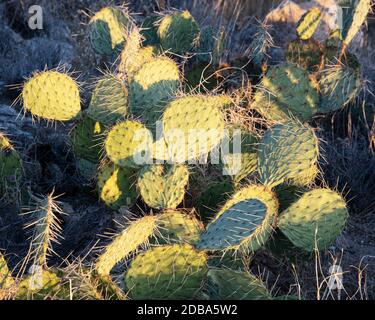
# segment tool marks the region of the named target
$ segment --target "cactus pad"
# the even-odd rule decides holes
[[[9,269],[6,261],[2,254],[0,252],[0,298],[1,296],[1,289],[7,289],[13,286],[14,285],[14,281],[12,277],[11,273]]]
[[[188,11],[181,12],[175,12],[171,14],[167,15],[160,21],[158,29],[158,34],[162,46],[165,51],[169,50],[174,53],[179,54],[183,54],[191,50],[198,44],[200,32],[198,24]]]
[[[316,247],[320,250],[325,248],[335,240],[341,233],[345,225],[348,215],[346,204],[340,194],[328,189],[315,189],[305,193],[301,198],[280,214],[279,225],[280,230],[291,240],[294,245],[307,251],[313,251]]]
[[[79,114],[81,109],[80,104],[79,88],[75,81],[66,74],[55,71],[48,71],[34,74],[24,85],[22,93],[22,97],[25,110],[30,111],[32,115],[50,120],[65,121],[73,119]]]
[[[227,202],[214,219],[208,226],[206,232],[202,234],[201,239],[197,246],[200,249],[212,250],[233,249],[242,249],[254,251],[263,245],[267,240],[272,230],[276,218],[278,205],[276,197],[272,192],[265,187],[253,185],[245,188],[239,191]]]
[[[120,51],[127,38],[131,24],[129,16],[122,11],[121,9],[113,7],[105,7],[95,14],[91,19],[89,23],[89,32],[91,44],[93,48],[98,54],[107,55],[111,55]]]
[[[175,94],[179,86],[179,71],[175,62],[167,57],[158,57],[142,65],[142,66],[130,81],[129,88],[129,96],[131,112],[137,116],[143,116],[149,123],[153,123],[161,117],[163,108],[171,99]]]
[[[159,44],[159,38],[157,32],[157,28],[156,24],[160,18],[157,16],[147,16],[142,23],[141,27],[140,32],[144,39],[143,44],[144,46],[157,45]]]
[[[272,298],[262,281],[254,276],[247,272],[236,271],[228,269],[212,269],[208,271],[208,288],[210,292],[210,297],[215,300],[268,300]]]
[[[139,175],[138,182],[138,188],[142,197],[146,204],[153,208],[160,209],[175,209],[182,201],[185,194],[185,188],[188,182],[189,174],[188,168],[184,165],[152,165],[142,169]]]
[[[202,96],[187,96],[172,101],[167,107],[163,115],[163,135],[167,148],[167,156],[173,163],[180,163],[185,161],[197,159],[209,153],[213,148],[219,144],[224,135],[224,121],[222,109],[228,102],[228,98],[224,96],[220,97]]]
[[[11,188],[19,186],[20,180],[22,176],[23,171],[22,164],[20,157],[16,150],[14,150],[9,140],[4,134],[0,133],[0,190],[4,192]]]
[[[136,183],[136,173],[133,169],[119,167],[111,163],[107,163],[99,170],[98,177],[98,187],[100,198],[104,203],[113,209],[118,209],[123,206],[131,207],[135,202],[137,198]]]
[[[289,122],[284,124],[275,125],[267,131],[260,143],[258,153],[258,171],[260,175],[260,179],[263,184],[273,187],[288,180],[298,181],[302,181],[306,184],[311,183],[305,178],[315,179],[316,169],[319,151],[318,148],[318,140],[311,128],[293,122]]]
[[[165,210],[160,216],[158,222],[158,232],[157,236],[159,240],[158,242],[169,243],[186,243],[193,244],[197,243],[200,237],[200,233],[202,229],[202,226],[198,219],[194,216],[194,212],[190,213],[176,210]]]
[[[103,276],[109,275],[113,267],[122,260],[126,258],[139,247],[148,243],[150,237],[153,236],[157,226],[158,216],[146,216],[130,223],[124,230],[114,237],[113,241],[106,247],[104,252],[99,257],[95,265],[98,273]]]
[[[290,63],[298,65],[300,68],[305,69],[311,72],[317,72],[323,64],[323,52],[322,47],[319,42],[312,39],[306,40],[302,40],[298,39],[293,41],[289,43],[285,54],[286,56],[286,60]]]
[[[89,107],[86,112],[91,118],[105,125],[114,125],[119,119],[123,119],[127,114],[128,110],[128,92],[124,84],[116,77],[112,75],[106,75],[101,78],[98,81],[92,95]]]
[[[153,140],[151,132],[142,124],[138,121],[128,120],[117,124],[109,131],[105,143],[105,149],[109,158],[113,163],[122,167],[126,167],[137,168],[150,160],[151,155],[149,154],[152,146]]]
[[[97,168],[98,164],[96,163],[94,163],[83,158],[77,158],[76,161],[76,167],[79,174],[85,179],[89,181],[94,180],[92,179],[96,178],[97,172]]]
[[[316,30],[319,24],[322,17],[321,12],[318,7],[313,7],[313,8],[306,12],[301,18],[297,24],[296,30],[298,35],[301,40],[307,40],[311,38]]]
[[[178,245],[171,245],[156,247],[138,255],[132,262],[125,276],[125,280],[126,286],[129,290],[129,296],[133,299],[191,299],[195,297],[201,288],[207,273],[206,257],[204,253],[196,251],[191,245]]]
[[[317,111],[317,107],[319,98],[315,83],[309,77],[308,72],[293,65],[289,64],[284,64],[273,68],[267,72],[261,82],[261,89],[255,94],[253,107],[264,116],[269,119],[276,121],[284,121],[291,117],[303,121],[310,119]]]

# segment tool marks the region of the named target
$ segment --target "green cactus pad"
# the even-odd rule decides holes
[[[99,194],[100,198],[106,205],[115,210],[119,209],[121,206],[125,206],[130,207],[134,204],[138,196],[136,189],[136,171],[128,168],[122,168],[115,165],[111,163],[106,163],[99,171],[97,181]]]
[[[299,68],[291,64],[283,64],[269,70],[263,78],[261,82],[261,87],[255,95],[252,107],[267,118],[276,121],[284,121],[291,117],[304,121],[309,119],[317,112],[317,108],[319,97],[315,83],[310,79],[307,71]]]
[[[322,47],[319,42],[312,39],[306,40],[302,40],[298,39],[289,43],[285,53],[286,59],[290,64],[295,64],[301,68],[307,70],[311,72],[317,72],[321,68],[323,61],[323,51]]]
[[[71,132],[71,137],[73,148],[74,153],[77,157],[85,159],[94,163],[98,163],[100,156],[102,146],[104,139],[103,132],[105,128],[98,122],[94,120],[86,116],[78,122]]]
[[[113,241],[106,247],[103,253],[99,256],[95,265],[95,268],[100,275],[105,276],[109,275],[115,265],[126,258],[139,247],[148,243],[150,236],[151,238],[156,230],[158,218],[157,216],[146,216],[130,223],[124,230],[114,237]]]
[[[223,207],[214,219],[208,226],[206,232],[202,234],[201,239],[196,248],[208,250],[241,249],[249,250],[253,252],[262,246],[268,239],[271,232],[272,232],[277,213],[278,203],[275,195],[269,190],[263,186],[252,185],[244,188],[236,193]]]
[[[14,280],[9,269],[6,261],[2,254],[0,252],[0,298],[2,295],[1,290],[4,289],[4,290],[10,288],[14,285]]]
[[[163,115],[163,137],[166,144],[167,150],[164,160],[169,160],[175,163],[181,163],[185,161],[197,159],[209,153],[215,147],[219,144],[224,135],[224,119],[222,109],[228,104],[229,98],[225,96],[187,96],[172,101],[167,107]]]
[[[310,184],[315,177],[317,170],[317,164],[319,152],[318,145],[318,140],[311,128],[294,122],[289,122],[284,124],[275,125],[268,130],[259,144],[258,155],[258,170],[260,177],[260,181],[264,184],[270,187],[274,187],[288,180],[292,180],[294,184],[300,182],[299,184]]]
[[[302,194],[306,192],[307,188],[302,187],[298,186],[285,184],[282,184],[277,186],[274,190],[277,196],[279,203],[279,212],[281,212],[286,209],[300,198]]]
[[[315,189],[305,193],[299,200],[295,202],[287,209],[280,214],[278,227],[289,239],[294,245],[307,251],[312,251],[316,248],[319,250],[324,249],[332,243],[341,233],[345,225],[348,215],[346,204],[341,195],[329,189]]]
[[[25,110],[30,111],[34,116],[44,118],[48,120],[65,121],[72,120],[79,114],[81,109],[80,102],[79,89],[77,84],[71,77],[66,74],[55,71],[45,71],[47,72],[35,73],[24,85],[22,95],[23,103]]]
[[[113,163],[121,167],[139,168],[150,160],[151,155],[149,154],[152,146],[153,140],[151,132],[141,123],[133,120],[128,120],[117,124],[109,131],[105,143],[105,149],[108,157]]]
[[[8,139],[4,134],[0,133],[0,190],[3,192],[11,191],[13,188],[17,188],[19,185],[22,177],[23,171],[22,162],[18,153],[13,147]]]
[[[254,276],[247,272],[236,271],[228,269],[210,269],[208,272],[208,286],[210,293],[210,297],[215,300],[270,300],[271,296],[262,281]]]
[[[322,96],[321,101],[319,105],[318,112],[326,113],[335,111],[346,106],[358,96],[361,88],[361,81],[359,71],[345,65],[339,65],[326,69],[319,82]]]
[[[183,54],[191,50],[196,47],[199,41],[200,30],[198,24],[188,11],[181,12],[175,12],[168,15],[161,19],[158,29],[158,35],[160,39],[160,43],[165,51],[170,51],[177,54]]]
[[[130,17],[121,9],[113,7],[105,7],[95,14],[91,19],[89,23],[89,32],[91,44],[96,53],[104,55],[111,55],[119,52],[126,41],[131,25]]]
[[[90,181],[96,178],[98,164],[87,160],[82,158],[77,158],[76,161],[76,167],[79,174],[85,179],[89,181]]]
[[[202,225],[196,217],[194,216],[194,212],[187,212],[175,210],[167,210],[163,211],[158,220],[158,230],[157,237],[159,243],[186,243],[193,244],[197,243],[200,237],[200,233],[202,229]]]
[[[116,76],[108,74],[99,79],[96,85],[91,98],[90,104],[86,112],[91,118],[105,125],[113,125],[119,120],[124,118],[127,114],[128,110],[128,91],[124,84]]]
[[[132,262],[125,276],[125,281],[127,289],[129,289],[129,296],[133,299],[177,299],[179,300],[192,299],[197,295],[201,288],[205,279],[207,272],[206,257],[204,253],[196,251],[192,246],[186,244],[182,245],[174,245],[155,247],[138,255]]]
[[[298,37],[302,40],[307,40],[311,38],[315,32],[319,24],[322,17],[321,12],[318,7],[313,7],[313,8],[306,12],[301,18],[297,24],[296,30],[297,32]]]
[[[160,18],[161,17],[155,16],[147,16],[142,23],[141,27],[140,32],[144,39],[143,44],[145,46],[150,46],[157,45],[160,43],[159,38],[157,32],[157,25],[156,25]]]
[[[144,168],[141,171],[138,178],[138,188],[142,197],[146,204],[155,209],[175,209],[182,201],[185,194],[185,188],[188,182],[189,174],[188,168],[184,165],[152,165]]]
[[[174,61],[166,57],[158,57],[142,65],[142,66],[130,81],[129,86],[129,98],[131,111],[134,115],[144,117],[149,123],[153,123],[161,117],[163,111],[163,107],[167,104],[176,93],[180,83],[179,80],[180,79],[178,67]]]

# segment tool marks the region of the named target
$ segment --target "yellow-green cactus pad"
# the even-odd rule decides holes
[[[267,289],[261,280],[247,272],[237,271],[226,269],[210,269],[208,272],[208,286],[210,297],[216,300],[270,300],[271,296]]]
[[[200,32],[198,24],[188,11],[184,11],[182,12],[175,12],[165,16],[159,23],[158,31],[158,35],[162,46],[165,51],[169,50],[174,53],[183,54],[193,49],[199,42],[199,38]]]
[[[136,172],[132,169],[119,167],[111,163],[107,163],[99,170],[98,175],[97,181],[99,194],[100,198],[105,204],[111,208],[116,210],[123,206],[131,207],[135,202],[138,195],[136,189]]]
[[[291,180],[295,183],[302,184],[308,184],[312,182],[316,175],[317,171],[317,164],[319,152],[318,140],[312,128],[293,122],[275,125],[268,130],[259,144],[258,155],[258,170],[261,182],[270,187],[274,187],[286,181]]]
[[[185,193],[185,188],[188,182],[189,174],[188,168],[184,165],[152,165],[144,168],[141,171],[138,178],[138,188],[142,197],[146,204],[155,209],[175,209],[183,200]]]
[[[297,26],[296,30],[298,35],[301,40],[307,40],[311,38],[316,30],[319,24],[322,17],[321,12],[318,7],[314,7],[308,11],[302,16],[297,25]]]
[[[287,63],[270,69],[261,81],[260,88],[255,95],[252,107],[267,118],[276,121],[285,121],[291,118],[296,118],[302,122],[308,120],[317,112],[319,97],[315,82],[309,76],[307,71],[291,64]]]
[[[44,118],[48,120],[67,121],[75,118],[79,114],[81,109],[80,102],[80,98],[78,85],[71,77],[66,74],[55,71],[48,71],[34,74],[24,85],[22,95],[23,103],[25,110],[30,111],[34,116]]]
[[[166,57],[157,57],[142,65],[142,66],[130,81],[129,86],[129,96],[131,112],[137,116],[142,116],[149,123],[153,123],[161,117],[164,106],[167,104],[176,93],[180,83],[180,77],[178,67],[174,61]]]
[[[194,215],[194,212],[187,212],[175,210],[167,210],[162,212],[159,218],[158,223],[158,231],[157,236],[159,243],[188,243],[193,244],[197,243],[200,238],[200,234],[202,230],[202,225],[199,221]]]
[[[166,145],[167,153],[164,157],[174,163],[181,163],[185,161],[194,160],[206,155],[215,147],[219,145],[224,135],[224,131],[225,123],[222,109],[228,104],[228,97],[224,96],[220,97],[197,95],[199,96],[190,96],[179,98],[171,102],[167,107],[163,115],[163,137]]]
[[[205,253],[196,251],[192,246],[186,244],[182,245],[175,244],[165,246],[155,247],[138,255],[132,262],[125,276],[125,281],[126,287],[129,291],[129,296],[133,299],[176,299],[181,300],[190,299],[194,299],[202,287],[207,273],[207,263]]]
[[[112,75],[105,75],[98,81],[92,95],[89,107],[86,112],[91,118],[105,125],[113,125],[119,120],[124,118],[128,112],[128,92],[126,86],[116,77]]]
[[[108,55],[119,52],[126,41],[131,25],[130,17],[121,9],[113,7],[105,7],[95,14],[91,19],[89,23],[89,32],[91,44],[97,54]]]
[[[8,139],[4,134],[0,133],[0,189],[4,192],[11,188],[19,186],[23,171],[22,164],[20,157],[16,150],[15,151],[13,147]]]
[[[99,161],[101,150],[104,140],[103,131],[106,129],[100,123],[86,116],[79,121],[73,129],[71,133],[71,137],[73,148],[74,153],[77,157],[96,163]]]
[[[113,241],[107,246],[102,254],[98,258],[96,264],[97,273],[103,276],[109,275],[113,267],[118,263],[126,258],[139,247],[148,243],[150,236],[151,238],[156,230],[158,218],[157,216],[146,216],[130,223],[124,230],[114,237]]]
[[[7,289],[13,286],[14,284],[14,280],[9,269],[6,261],[2,254],[0,252],[0,292],[2,288],[3,289]],[[0,293],[0,298],[1,296],[1,291]]]
[[[312,39],[306,40],[302,40],[298,39],[289,43],[285,53],[286,59],[289,63],[293,63],[299,66],[300,68],[308,70],[312,72],[318,72],[323,63],[323,51],[322,47],[319,42]]]
[[[281,230],[295,246],[303,249],[307,251],[312,251],[316,248],[319,250],[327,248],[341,233],[346,223],[348,213],[345,201],[340,194],[328,189],[315,189],[305,193],[302,197],[281,213],[278,226]]]
[[[211,223],[207,227],[206,232],[202,234],[201,239],[197,246],[200,249],[210,250],[239,249],[249,250],[253,252],[262,246],[268,239],[273,229],[278,209],[278,203],[275,194],[265,187],[256,185],[252,185],[242,189],[233,195],[233,196],[223,207]]]
[[[108,133],[105,143],[106,154],[113,163],[121,167],[137,168],[149,162],[151,157],[151,151],[153,140],[152,134],[142,123],[131,120],[126,120],[115,125]]]

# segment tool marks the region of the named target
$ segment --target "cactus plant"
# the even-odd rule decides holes
[[[105,7],[96,13],[91,19],[89,23],[89,29],[90,41],[93,48],[98,54],[105,55],[111,55],[120,51],[127,38],[130,28],[131,30],[132,23],[129,15],[119,8],[115,7]]]
[[[318,7],[313,7],[313,8],[306,12],[301,18],[297,24],[296,30],[297,32],[298,37],[302,40],[307,40],[311,38],[316,30],[320,22],[322,17],[321,12]]]
[[[324,61],[323,58],[323,50],[322,45],[318,42],[312,39],[306,40],[302,40],[298,39],[289,43],[285,53],[286,57],[286,60],[290,63],[298,65],[300,68],[305,69],[311,72],[317,72],[322,66]]]
[[[155,15],[148,15],[144,20],[141,25],[141,27],[140,32],[143,38],[144,38],[143,43],[144,46],[150,46],[159,45],[160,43],[159,37],[157,31],[157,24],[160,19],[161,18]]]
[[[130,267],[125,274],[125,282],[126,286],[129,290],[129,296],[133,299],[190,299],[195,297],[201,289],[207,273],[206,257],[204,253],[196,251],[191,245],[185,244],[170,245],[155,247],[138,255],[131,263]]]
[[[317,112],[319,96],[317,90],[316,85],[312,79],[310,79],[308,72],[291,64],[286,63],[270,69],[261,81],[260,88],[255,95],[252,107],[262,114],[266,118],[276,121],[286,121],[290,118],[296,118],[301,121],[305,121],[311,118]]]
[[[0,301],[2,296],[1,291],[7,289],[8,289],[15,285],[13,284],[15,283],[11,273],[9,269],[6,261],[3,255],[0,252]]]
[[[122,122],[121,122],[112,127],[107,136],[104,144],[107,156],[113,163],[121,167],[137,168],[149,162],[151,155],[150,153],[153,139],[151,132],[140,122],[132,120],[127,120]]]
[[[170,51],[177,54],[183,54],[191,50],[196,47],[199,41],[200,31],[198,24],[187,10],[180,12],[174,12],[165,16],[160,20],[158,28],[158,35],[160,39],[160,43],[165,51]]]
[[[318,171],[317,166],[318,157],[319,153],[318,142],[313,130],[309,127],[293,122],[289,122],[283,124],[273,125],[265,134],[259,145],[258,156],[258,170],[261,182],[270,187],[274,187],[284,182],[290,181],[294,184],[302,185],[311,183],[315,178]]]
[[[44,118],[48,120],[65,121],[71,120],[77,117],[81,109],[80,102],[79,89],[77,83],[67,74],[55,71],[35,72],[32,77],[25,82],[22,92],[23,103],[25,110],[30,111],[33,116]]]
[[[258,185],[250,185],[237,192],[233,196],[223,207],[211,223],[207,227],[206,232],[202,234],[201,239],[197,246],[200,249],[212,250],[235,249],[255,251],[266,242],[274,226],[278,208],[278,203],[275,194],[266,187]]]
[[[136,189],[136,178],[137,172],[133,169],[119,167],[110,162],[106,162],[100,169],[98,173],[97,182],[100,199],[109,207],[115,210],[123,206],[131,207],[135,202],[138,196]]]
[[[287,236],[294,245],[307,251],[312,251],[316,248],[320,250],[325,248],[335,240],[342,231],[345,225],[348,215],[346,204],[341,195],[329,189],[314,189],[306,193],[289,207],[280,214],[279,222],[278,226],[283,233]]]
[[[95,86],[88,109],[86,111],[87,115],[94,120],[106,125],[113,125],[119,120],[124,119],[128,112],[128,91],[124,84],[115,76],[110,74],[106,74],[98,80]]]
[[[185,188],[188,182],[189,174],[188,168],[184,165],[151,165],[142,169],[139,175],[137,184],[141,195],[146,204],[155,209],[175,209],[180,204],[184,197],[185,192]]]

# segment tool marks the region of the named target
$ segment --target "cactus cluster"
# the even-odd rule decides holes
[[[113,72],[102,76],[95,82],[89,107],[81,109],[79,86],[68,74],[57,70],[35,73],[24,85],[22,93],[23,108],[34,116],[51,121],[75,121],[70,134],[71,145],[81,174],[95,184],[100,201],[116,213],[141,208],[142,216],[129,220],[102,250],[94,262],[90,261],[73,279],[63,270],[48,267],[48,258],[61,230],[59,217],[62,213],[53,196],[41,197],[29,196],[34,200],[30,227],[33,231],[30,244],[31,269],[21,280],[13,278],[4,258],[0,253],[0,298],[4,288],[15,287],[17,299],[71,298],[72,292],[63,281],[79,283],[74,294],[78,297],[125,299],[274,299],[262,280],[249,273],[242,259],[269,245],[281,233],[294,247],[307,252],[327,248],[342,232],[348,217],[347,203],[338,192],[314,184],[319,177],[320,141],[309,122],[316,114],[332,112],[356,98],[361,85],[359,68],[348,58],[337,56],[343,62],[334,69],[322,69],[328,62],[328,51],[337,53],[348,44],[363,22],[369,1],[360,1],[352,16],[353,23],[346,32],[343,42],[321,44],[312,39],[321,18],[320,10],[314,7],[302,17],[296,28],[298,39],[287,46],[285,63],[271,67],[263,73],[256,91],[250,98],[248,112],[256,111],[271,122],[260,130],[252,132],[244,126],[228,119],[228,114],[235,102],[229,94],[196,93],[188,90],[179,64],[182,55],[203,50],[211,51],[217,63],[222,41],[215,39],[213,30],[201,27],[188,11],[173,11],[159,17],[149,16],[139,28],[125,9],[107,6],[93,16],[88,26],[91,43],[95,53],[107,56],[117,56],[118,64]],[[19,156],[5,136],[1,134],[0,166],[1,190],[20,183],[22,176],[22,164]],[[223,154],[220,165],[210,165],[206,173],[197,161],[214,157],[223,142],[230,151]],[[266,65],[266,47],[254,49],[253,63]],[[196,171],[200,170],[212,180],[196,179]],[[265,30],[258,38],[267,38],[269,33]],[[237,138],[240,142],[240,149],[234,148]],[[255,132],[263,134],[260,140]],[[223,178],[222,172],[230,176]]]

